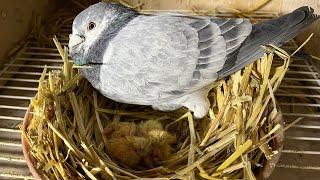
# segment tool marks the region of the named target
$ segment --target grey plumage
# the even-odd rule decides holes
[[[260,57],[264,53],[260,46],[272,43],[277,44],[287,41],[313,22],[317,17],[309,7],[303,7],[286,16],[276,19],[253,25],[246,19],[226,19],[211,17],[190,16],[178,14],[167,14],[143,15],[121,5],[115,4],[98,3],[90,7],[78,15],[74,22],[69,44],[71,55],[77,65],[90,64],[94,69],[83,69],[82,72],[92,85],[104,95],[113,100],[125,103],[145,105],[152,105],[153,108],[166,111],[173,110],[184,106],[193,111],[195,116],[199,118],[205,116],[209,108],[209,103],[207,98],[208,86],[218,79],[229,75],[241,69]],[[94,28],[88,27],[89,24],[95,24]]]
[[[224,77],[229,75],[241,69],[246,65],[249,64],[260,57],[264,51],[260,46],[270,44],[281,45],[289,40],[293,38],[316,20],[320,17],[312,12],[315,12],[312,8],[305,6],[297,9],[291,13],[278,18],[269,20],[253,25],[252,31],[239,50],[239,53],[236,58],[232,59],[226,63],[224,68],[219,72],[219,77]]]

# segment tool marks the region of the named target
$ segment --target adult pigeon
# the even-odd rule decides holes
[[[176,13],[142,14],[134,10],[116,3],[106,3],[100,2],[89,7],[79,14],[74,20],[69,43],[70,54],[76,65],[89,65],[93,68],[82,68],[81,70],[85,78],[98,90],[105,96],[113,100],[124,103],[143,105],[150,105],[155,109],[163,111],[171,111],[184,106],[193,111],[195,118],[202,118],[208,113],[210,103],[207,97],[210,85],[219,79],[227,76],[243,68],[247,65],[260,58],[264,52],[260,45],[274,44],[280,45],[294,37],[318,18],[311,7],[301,7],[291,13],[278,18],[251,25],[249,19],[235,18],[221,18],[206,16],[192,16]]]

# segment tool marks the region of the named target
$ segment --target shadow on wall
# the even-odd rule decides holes
[[[30,31],[36,14],[40,15],[44,18],[57,7],[62,4],[63,0],[4,0],[0,0],[0,28],[1,26],[0,33],[0,64],[5,63],[9,58],[5,56],[10,52],[10,50],[19,44],[26,36]]]

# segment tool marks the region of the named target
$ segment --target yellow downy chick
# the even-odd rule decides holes
[[[116,138],[129,136],[133,136],[136,134],[137,128],[136,124],[131,122],[112,122],[111,124],[104,129],[104,134],[109,138]]]
[[[151,143],[150,139],[149,139],[146,137],[131,136],[127,136],[129,137],[126,137],[129,142],[131,142],[134,149],[141,157],[145,156],[149,154],[151,150]]]
[[[143,122],[139,125],[138,130],[138,132],[144,135],[148,135],[149,132],[153,130],[158,130],[162,131],[163,130],[163,126],[162,125],[159,121],[153,120],[150,120]]]
[[[129,141],[126,137],[123,137],[119,138],[114,138],[108,139],[106,147],[109,155],[123,164],[127,166],[133,167],[137,165],[141,160],[141,156],[136,152],[134,147],[131,141]]]
[[[153,120],[149,120],[140,124],[138,128],[138,132],[142,134],[145,137],[150,140],[151,144],[150,150],[151,148],[151,150],[147,157],[145,155],[144,160],[149,167],[154,167],[152,166],[160,161],[161,161],[165,160],[169,158],[171,154],[171,147],[170,145],[176,142],[176,137],[172,135],[168,132],[164,130],[162,125],[159,121]]]
[[[126,165],[134,168],[138,166],[140,162],[145,161],[140,165],[146,166],[149,168],[153,168],[155,164],[168,158],[171,154],[171,147],[170,145],[176,142],[176,138],[168,132],[163,130],[162,124],[155,120],[150,120],[141,123],[138,125],[132,122],[114,122],[105,128],[104,133],[108,137],[107,141],[107,148],[108,154],[118,161]]]
[[[176,142],[176,137],[172,135],[166,131],[160,130],[151,130],[153,131],[149,131],[149,137],[151,141],[154,148],[158,148],[160,152],[158,155],[159,160],[165,160],[169,158],[171,154],[171,147],[170,145]]]

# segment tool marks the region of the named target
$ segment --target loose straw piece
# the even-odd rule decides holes
[[[79,130],[79,132],[83,141],[85,141],[87,143],[89,142],[85,133],[86,132],[82,122],[83,122],[83,119],[81,115],[80,109],[78,105],[76,97],[74,92],[72,92],[68,93],[68,94],[72,107],[75,114],[76,119],[77,127]]]
[[[200,146],[204,146],[210,137],[212,132],[216,126],[216,123],[212,122],[209,129],[206,134],[204,138],[200,144]],[[224,105],[222,109],[223,110],[219,111],[219,113],[216,119],[217,122],[221,120],[220,119],[223,117],[225,110],[226,106],[227,107],[226,103],[227,103],[229,98],[226,98],[225,103],[224,102],[225,106]]]
[[[311,56],[312,58],[316,60],[320,61],[320,57],[319,57],[312,55]]]
[[[188,155],[188,166],[189,166],[194,163],[195,157],[195,151],[194,147],[196,143],[196,136],[194,126],[193,118],[191,112],[188,112],[188,119],[190,134],[190,145],[189,145],[190,147]],[[192,170],[190,177],[191,175],[191,179],[195,179],[195,175],[193,171]]]
[[[307,44],[314,34],[312,34],[314,33],[310,34],[308,38],[298,47],[299,48],[295,50],[290,56],[292,57],[293,56],[301,49]]]
[[[211,177],[220,176],[222,174],[230,173],[231,172],[235,171],[239,169],[241,169],[245,166],[244,165],[241,161],[241,163],[235,164],[221,171],[216,172],[211,175]]]
[[[88,174],[88,177],[92,180],[99,180],[84,166],[80,161],[79,163],[81,167],[85,173],[87,176]]]
[[[234,138],[234,137],[232,138],[227,139],[229,140],[225,140],[223,139],[214,144],[215,145],[214,149],[212,146],[212,150],[207,152],[206,154],[202,156],[191,165],[190,165],[183,169],[177,172],[176,173],[181,176],[185,175],[186,174],[204,162],[208,159],[210,158],[223,149],[230,144],[231,144]]]
[[[78,149],[73,146],[75,145],[70,144],[68,140],[53,126],[49,121],[48,124],[48,125],[53,131],[55,133],[59,136],[59,138],[63,140],[66,146],[76,155],[82,157],[84,157],[84,154],[81,152],[77,150]]]
[[[95,67],[87,65],[76,66],[78,65],[73,65],[72,68],[83,69],[92,69]]]
[[[265,144],[269,143],[269,141],[270,141],[276,137],[280,135],[287,130],[299,122],[304,118],[302,117],[300,117],[298,118],[288,125],[281,130],[277,133],[261,143],[255,144],[251,150],[250,151],[250,152],[262,145]]]
[[[252,140],[248,140],[242,145],[240,145],[238,149],[226,160],[224,161],[226,162],[222,163],[216,171],[220,171],[226,168],[230,165],[245,152],[252,146]]]
[[[267,134],[260,139],[260,141],[262,141],[266,139],[266,138],[270,136],[282,127],[281,126],[280,124],[277,124],[272,130],[267,133],[269,134]]]
[[[273,105],[277,112],[276,106],[277,107],[276,103],[276,99],[271,85],[269,79],[268,82],[267,82],[270,95]]]
[[[103,132],[103,128],[100,117],[98,110],[97,112],[98,105],[97,94],[95,91],[93,94],[93,98],[95,113],[96,118],[98,126],[99,129],[101,134],[105,134]],[[107,146],[107,141],[106,136],[102,135],[102,137],[105,147]]]

